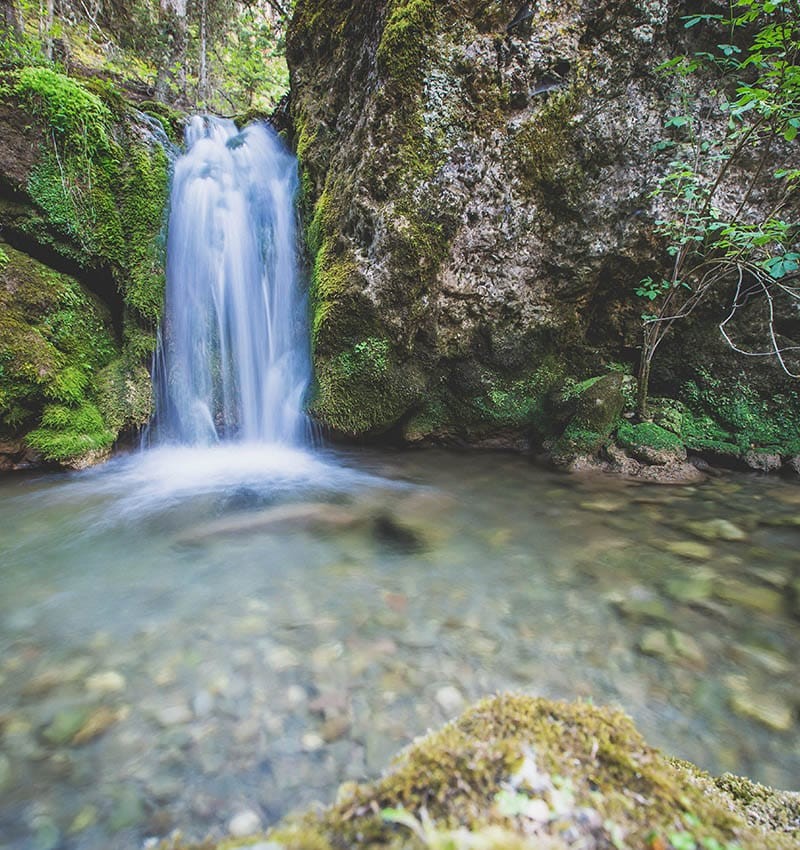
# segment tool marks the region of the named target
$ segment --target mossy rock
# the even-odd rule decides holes
[[[666,465],[672,463],[681,463],[687,460],[686,449],[681,439],[673,433],[651,422],[634,423],[624,422],[618,428],[616,436],[617,442],[632,456],[641,462],[653,465]]]
[[[343,786],[333,807],[289,818],[265,837],[283,850],[376,850],[380,848],[450,848],[454,850],[565,850],[579,838],[586,846],[638,850],[657,847],[758,848],[762,850],[791,850],[800,838],[800,795],[775,791],[729,775],[716,780],[690,764],[672,759],[645,744],[629,718],[621,712],[582,703],[564,703],[516,695],[503,695],[482,701],[457,720],[413,744],[394,761],[383,778],[369,784]],[[217,844],[218,849],[249,845],[264,839],[253,837]],[[177,841],[162,847],[179,847]]]

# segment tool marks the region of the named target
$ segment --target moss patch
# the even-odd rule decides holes
[[[0,272],[0,429],[6,433],[19,433],[34,428],[28,435],[28,445],[40,451],[47,460],[66,461],[86,453],[110,447],[123,423],[113,428],[94,406],[98,395],[97,378],[119,352],[108,314],[96,298],[87,292],[72,278],[54,271],[10,247],[5,247],[3,252],[7,260]]]
[[[522,696],[506,695],[484,700],[461,717],[402,752],[382,779],[367,785],[343,786],[335,806],[289,820],[266,836],[287,850],[365,850],[414,847],[563,850],[583,833],[592,846],[632,850],[661,847],[758,847],[764,850],[788,850],[797,846],[798,797],[725,777],[716,781],[690,764],[669,759],[643,741],[629,718],[620,712],[580,703],[568,704]],[[219,849],[252,844],[256,838],[218,844]]]

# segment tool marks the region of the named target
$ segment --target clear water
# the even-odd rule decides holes
[[[308,439],[308,425],[302,406],[310,378],[306,309],[298,281],[297,242],[294,201],[298,186],[296,161],[272,130],[263,124],[254,124],[240,132],[231,120],[195,115],[186,129],[186,153],[175,162],[170,201],[167,250],[166,318],[154,376],[159,399],[155,433],[159,442],[168,440],[185,445],[212,445],[221,439],[298,444]]]
[[[480,696],[506,689],[621,706],[632,715],[649,741],[715,772],[734,771],[782,787],[800,788],[800,735],[798,731],[800,631],[787,587],[800,576],[800,487],[778,480],[730,475],[695,488],[663,488],[561,477],[514,456],[439,452],[312,454],[283,447],[159,450],[71,476],[5,479],[0,486],[0,848],[134,849],[179,827],[190,838],[222,834],[234,815],[248,809],[266,826],[294,807],[332,799],[339,782],[376,776],[400,747]],[[660,602],[669,627],[695,641],[688,657],[666,660],[639,649],[655,626],[622,614],[620,600]],[[790,714],[789,729],[777,732],[733,709],[742,692],[761,695]],[[687,530],[687,522],[727,518],[746,533],[745,541],[702,541]],[[700,561],[669,550],[687,541],[709,546]],[[697,578],[711,585],[687,602],[678,588]]]

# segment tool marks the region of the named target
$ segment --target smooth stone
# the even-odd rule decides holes
[[[766,614],[774,615],[780,613],[783,607],[783,594],[775,590],[762,586],[750,585],[736,579],[720,579],[715,585],[714,592],[715,596],[723,601]]]
[[[344,716],[335,716],[325,721],[320,731],[320,735],[325,743],[331,743],[342,738],[349,732],[351,725],[349,719]]]
[[[648,629],[637,646],[643,654],[661,658],[670,663],[688,662],[691,666],[703,666],[705,662],[705,657],[699,644],[689,635],[674,629],[665,630],[655,629]]]
[[[104,696],[119,693],[125,690],[126,686],[126,679],[119,673],[113,670],[95,674],[86,679],[85,685],[88,692],[98,696]]]
[[[705,540],[719,540],[733,542],[744,541],[749,538],[746,532],[728,520],[721,518],[701,521],[691,521],[685,524],[688,531]]]
[[[693,560],[702,561],[707,561],[711,559],[714,553],[712,548],[705,544],[694,541],[686,540],[684,541],[668,541],[663,544],[664,549],[673,554]]]
[[[11,763],[7,755],[0,753],[0,794],[6,790],[11,786],[13,778]]]
[[[595,498],[597,499],[588,500],[580,502],[580,508],[591,511],[605,513],[617,512],[624,508],[626,503],[622,499],[604,498]]]
[[[93,805],[87,805],[80,810],[74,818],[68,830],[69,834],[74,835],[83,831],[96,824],[98,819],[98,810]]]
[[[71,741],[87,721],[90,715],[89,708],[72,708],[60,711],[42,733],[44,740],[51,745],[58,746],[64,745]]]
[[[235,838],[241,838],[258,833],[262,828],[262,822],[260,816],[255,812],[251,810],[245,810],[238,813],[232,817],[228,824],[228,832]]]
[[[325,742],[322,736],[315,732],[304,733],[301,739],[302,748],[307,752],[316,752],[324,748]]]
[[[199,720],[207,717],[212,713],[214,706],[214,698],[207,690],[201,690],[194,695],[192,702],[192,709],[194,714]]]
[[[68,685],[83,677],[91,666],[91,660],[84,658],[80,658],[66,663],[62,666],[41,671],[26,682],[20,693],[25,698],[39,698],[62,686]]]
[[[127,828],[135,827],[143,821],[145,817],[144,805],[137,789],[131,786],[126,786],[116,793],[108,823],[111,831],[117,832]]]
[[[664,588],[667,594],[676,601],[689,604],[706,600],[712,595],[714,583],[716,576],[712,571],[701,568],[689,575],[671,577],[665,581]]]
[[[736,645],[731,650],[731,656],[744,663],[751,662],[766,671],[777,676],[787,675],[792,669],[792,663],[781,654],[773,650],[747,645]]]
[[[186,782],[167,774],[154,776],[148,783],[146,788],[150,794],[157,802],[162,804],[179,798]]]
[[[194,719],[194,714],[188,705],[184,703],[175,703],[158,709],[155,714],[156,721],[164,728],[188,724]]]
[[[48,815],[37,815],[32,822],[33,837],[32,846],[33,850],[54,850],[61,842],[61,834],[54,820]]]
[[[619,614],[626,619],[642,623],[662,623],[669,624],[673,620],[664,602],[656,597],[648,598],[636,598],[626,597],[621,599],[617,598],[612,599],[612,604]]]
[[[453,716],[460,712],[463,708],[465,703],[464,697],[458,689],[451,685],[447,685],[438,689],[435,695],[436,702],[443,712],[449,716]]]
[[[793,725],[793,707],[776,695],[767,691],[756,693],[747,688],[741,688],[730,695],[730,707],[739,715],[752,719],[773,730],[782,732],[789,731]]]
[[[71,743],[76,746],[85,744],[101,736],[119,721],[127,717],[129,713],[129,708],[113,709],[106,706],[102,706],[91,712],[85,722],[72,738]]]

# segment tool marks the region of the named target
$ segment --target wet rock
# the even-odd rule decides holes
[[[71,835],[75,835],[88,829],[96,824],[98,819],[98,812],[95,806],[91,805],[87,805],[80,809],[73,819],[67,832]]]
[[[746,465],[750,468],[754,470],[766,473],[778,471],[782,465],[782,460],[780,455],[752,450],[744,454],[743,459]]]
[[[70,684],[83,677],[91,665],[91,661],[87,659],[77,659],[61,666],[47,669],[37,674],[27,681],[20,693],[25,698],[41,698],[57,688]]]
[[[126,707],[115,709],[106,706],[102,706],[92,711],[71,740],[71,744],[78,746],[88,743],[101,736],[113,726],[128,716],[130,709]]]
[[[721,600],[740,607],[771,615],[779,614],[783,607],[783,594],[773,589],[758,585],[751,585],[736,579],[720,578],[716,583],[714,589],[714,595]]]
[[[179,702],[158,708],[155,713],[155,718],[159,725],[165,728],[187,724],[193,720],[194,715],[190,707],[184,702]]]
[[[307,752],[316,752],[322,749],[326,743],[323,738],[319,733],[313,732],[306,732],[301,739],[302,748]]]
[[[59,712],[48,726],[42,731],[42,738],[48,743],[54,746],[61,746],[70,742],[87,722],[91,710],[82,707],[65,709]]]
[[[325,721],[320,731],[320,735],[325,743],[331,743],[342,738],[349,732],[351,724],[348,718],[344,716],[335,716]]]
[[[61,842],[61,834],[55,821],[51,816],[44,814],[34,816],[31,826],[33,834],[31,846],[33,850],[55,850]]]
[[[457,688],[451,685],[446,685],[437,690],[435,696],[436,702],[445,715],[449,717],[453,716],[463,709],[465,702],[464,696]]]
[[[397,742],[388,736],[384,731],[372,728],[368,728],[364,741],[365,753],[365,761],[367,772],[374,775],[384,770],[396,753],[398,748]]]
[[[717,540],[735,542],[748,540],[748,536],[746,532],[728,520],[722,518],[710,519],[712,520],[692,521],[686,523],[686,527],[690,532],[703,539],[712,541]]]
[[[13,779],[11,762],[7,755],[0,753],[0,794],[1,794],[11,787]]]
[[[792,664],[786,657],[773,650],[755,646],[745,645],[736,645],[731,648],[731,657],[743,663],[756,666],[771,674],[778,676],[783,676],[791,672]]]
[[[257,833],[262,830],[262,822],[260,816],[252,810],[243,810],[232,817],[228,824],[228,831],[234,838],[243,838]]]
[[[671,577],[664,582],[664,589],[669,596],[679,602],[690,604],[705,601],[712,595],[716,574],[710,570],[700,567],[688,575]]]
[[[794,724],[793,707],[777,694],[769,690],[755,691],[748,685],[740,682],[735,685],[736,689],[730,696],[730,703],[732,710],[741,716],[752,719],[773,730],[781,732],[789,731]]]
[[[147,789],[152,798],[157,802],[163,804],[179,798],[183,790],[185,783],[181,779],[166,773],[154,776],[147,784]]]
[[[672,619],[670,612],[662,600],[654,596],[630,596],[626,597],[612,596],[610,600],[613,607],[623,617],[634,622],[645,623],[671,623]]]
[[[85,685],[88,692],[97,696],[102,696],[120,693],[126,689],[126,680],[118,671],[107,671],[92,675],[86,680]]]
[[[650,629],[644,635],[638,645],[639,650],[644,654],[658,657],[669,663],[686,663],[694,667],[703,667],[705,663],[705,656],[698,642],[689,635],[674,629],[663,630],[657,629]]]
[[[214,708],[214,698],[207,690],[201,690],[192,698],[192,710],[195,716],[199,719],[203,719],[209,716],[212,712]]]
[[[146,814],[144,804],[138,789],[133,786],[126,786],[117,790],[114,795],[114,800],[108,822],[108,826],[112,832],[118,832],[125,829],[137,826],[144,821]]]
[[[673,554],[689,559],[699,561],[708,561],[713,557],[714,551],[710,546],[696,541],[687,540],[683,541],[666,541],[663,545],[665,549]]]
[[[194,545],[201,544],[218,537],[239,536],[250,534],[283,532],[289,530],[304,529],[320,532],[341,531],[367,522],[367,517],[359,514],[348,508],[329,503],[304,502],[300,503],[272,506],[264,510],[225,518],[191,529],[178,537],[175,542],[182,545]]]
[[[621,510],[626,507],[626,502],[622,499],[615,499],[610,497],[581,501],[580,507],[585,510],[604,513],[616,512]]]

